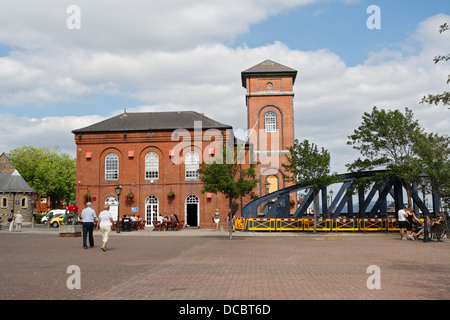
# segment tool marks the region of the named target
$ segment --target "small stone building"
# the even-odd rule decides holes
[[[6,226],[7,224],[7,219],[13,209],[15,214],[20,211],[24,219],[24,224],[30,224],[32,220],[33,209],[33,205],[32,201],[34,196],[34,191],[14,167],[4,152],[0,156],[0,215]]]

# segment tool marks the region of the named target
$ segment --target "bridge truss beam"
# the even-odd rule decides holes
[[[318,208],[317,218],[334,219],[343,217],[348,218],[386,218],[390,215],[397,219],[397,212],[404,204],[404,189],[399,181],[391,178],[381,182],[373,183],[370,190],[353,190],[357,179],[369,177],[384,171],[369,171],[361,173],[349,173],[341,176],[341,185],[332,200],[328,198],[328,188],[324,187],[314,196],[310,186],[296,185],[262,196],[246,205],[242,210],[242,218],[267,218],[271,219],[282,218],[303,218],[310,210],[311,204],[316,201],[315,207]],[[422,213],[429,214],[431,213],[419,195],[415,186],[411,196],[416,217],[422,217]],[[439,212],[438,197],[432,193],[433,213]],[[298,195],[300,192],[305,194],[301,203],[297,204]],[[389,206],[388,201],[389,196],[393,198],[393,207],[388,211]],[[354,207],[354,194],[357,198],[356,211]],[[290,203],[294,199],[294,206]]]

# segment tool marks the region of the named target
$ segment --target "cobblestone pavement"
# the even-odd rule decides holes
[[[99,231],[95,232],[95,248],[82,249],[82,238],[60,238],[56,229],[26,228],[21,233],[0,231],[0,300],[70,299],[81,300],[153,299],[160,300],[335,300],[399,300],[448,300],[450,296],[450,241],[424,243],[420,241],[402,241],[396,233],[375,234],[349,233],[253,233],[235,232],[231,241],[226,231],[206,230],[188,230],[160,232],[142,231],[111,233],[107,252],[100,251],[101,237]],[[68,289],[67,280],[74,275],[67,268],[72,265],[79,266],[80,289]],[[368,285],[375,276],[368,268],[373,265],[379,266],[381,289],[369,289]]]

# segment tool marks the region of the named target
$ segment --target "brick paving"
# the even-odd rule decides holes
[[[319,300],[448,300],[450,296],[450,241],[425,243],[421,241],[401,241],[397,233],[375,234],[348,233],[251,233],[235,232],[232,241],[228,237],[228,233],[214,230],[189,230],[160,232],[144,231],[117,234],[111,233],[108,252],[101,252],[101,235],[95,232],[96,248],[82,249],[82,238],[61,238],[55,230],[24,228],[23,233],[11,233],[6,230],[0,231],[0,300],[72,299],[79,300],[126,300],[130,299],[169,300]],[[81,274],[81,289],[68,289],[66,283],[71,274],[66,272],[69,265],[79,266]],[[367,289],[367,279],[372,275],[366,272],[370,265],[377,265],[381,272],[381,289]]]

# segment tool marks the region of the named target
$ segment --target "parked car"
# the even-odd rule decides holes
[[[65,214],[65,210],[63,209],[56,209],[49,211],[43,218],[42,216],[41,222],[45,224],[46,224],[54,218],[58,216],[64,215]]]
[[[64,218],[64,214],[55,214],[50,220],[50,222],[49,222],[51,226],[56,228],[63,224]]]

